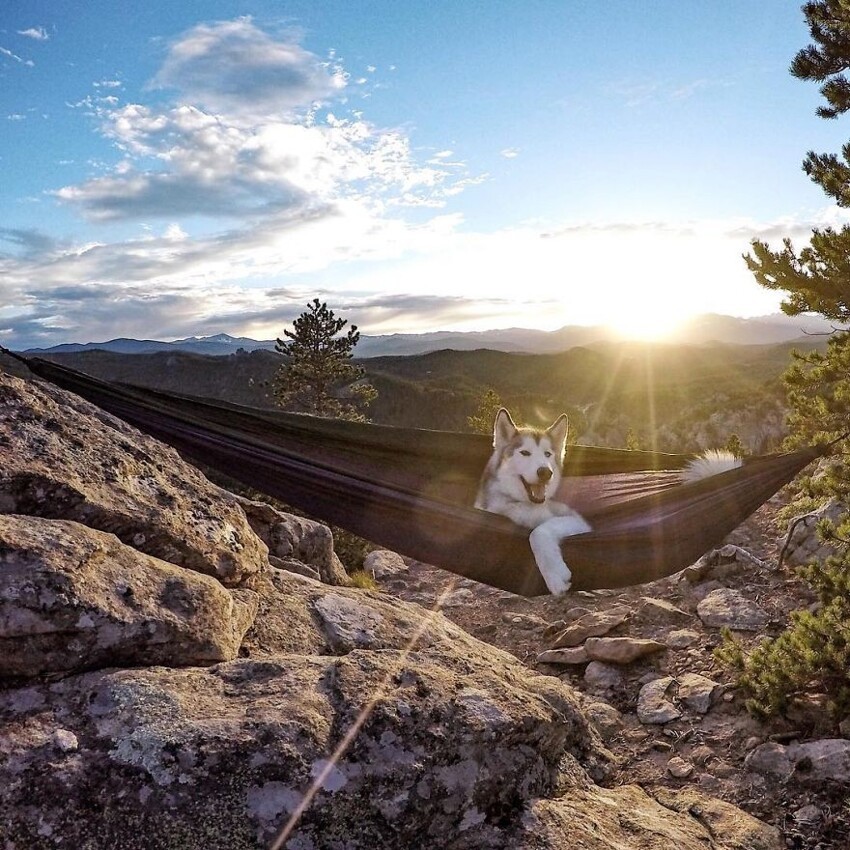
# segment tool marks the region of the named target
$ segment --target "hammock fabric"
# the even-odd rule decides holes
[[[13,354],[40,377],[73,392],[201,462],[286,503],[404,555],[517,594],[532,596],[547,593],[528,544],[528,533],[505,518],[472,508],[481,472],[491,452],[490,440],[487,436],[389,427],[267,411],[103,381],[43,359],[25,359]],[[817,448],[750,459],[741,467],[694,483],[680,484],[677,472],[694,456],[577,446],[569,446],[561,497],[588,518],[593,531],[565,539],[561,548],[573,575],[572,590],[621,587],[648,582],[681,570],[719,542],[825,449]]]

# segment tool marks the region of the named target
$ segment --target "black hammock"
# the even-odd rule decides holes
[[[504,590],[532,597],[548,592],[529,547],[528,532],[504,518],[472,508],[480,475],[492,448],[487,436],[382,426],[268,411],[99,380],[49,361],[16,356],[37,375],[80,396],[203,463],[258,490],[399,553]],[[573,590],[621,587],[648,582],[681,570],[718,543],[803,468],[827,450],[821,447],[749,459],[740,467],[697,482],[680,484],[678,472],[694,455],[569,446],[560,497],[586,517],[594,530],[563,540],[562,552],[573,573]]]

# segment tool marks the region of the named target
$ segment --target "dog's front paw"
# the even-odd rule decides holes
[[[548,576],[544,574],[544,580],[550,593],[556,596],[568,592],[571,586],[571,574],[569,570],[565,568],[565,574],[553,575]]]

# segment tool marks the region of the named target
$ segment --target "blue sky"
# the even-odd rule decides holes
[[[807,149],[836,151],[845,140],[845,126],[816,118],[817,87],[791,78],[786,67],[809,37],[798,6],[777,0],[612,2],[601,7],[583,2],[391,2],[148,2],[128,11],[118,3],[57,1],[5,4],[0,12],[0,202],[0,343],[20,347],[129,336],[168,339],[221,332],[273,337],[317,295],[369,333],[522,326],[543,328],[606,322],[637,336],[650,336],[697,312],[760,315],[777,310],[778,298],[753,283],[740,258],[752,238],[805,240],[812,227],[843,223],[844,219],[799,167]]]

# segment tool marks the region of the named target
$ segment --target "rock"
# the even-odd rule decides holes
[[[0,371],[0,415],[6,437],[0,469],[0,503],[2,512],[76,521],[95,529],[115,534],[126,545],[165,561],[213,576],[232,587],[267,566],[267,548],[251,529],[236,498],[209,482],[196,468],[189,465],[176,452],[72,394],[45,382],[20,380]]]
[[[836,523],[846,512],[848,507],[835,500],[831,500],[812,513],[802,515],[791,520],[783,544],[785,563],[794,566],[801,566],[817,561],[821,562],[831,555],[835,555],[837,551],[836,546],[823,542],[817,532],[817,524],[823,519]]]
[[[647,725],[661,725],[677,719],[681,717],[681,713],[667,697],[668,691],[672,688],[674,681],[673,677],[667,676],[645,684],[639,692],[637,704],[637,715],[640,722]]]
[[[553,642],[553,648],[570,647],[584,643],[588,638],[606,634],[626,621],[630,613],[629,609],[624,606],[619,606],[603,612],[592,612],[585,614],[567,627]]]
[[[39,595],[37,582],[1,597],[3,622],[59,622],[81,600],[98,604],[71,624],[71,628],[109,638],[109,625],[98,629],[95,616],[117,617],[140,594],[139,610],[158,633],[139,646],[156,666],[72,671],[40,681],[5,680],[0,691],[0,821],[7,850],[132,847],[136,850],[260,850],[286,827],[283,845],[293,850],[447,847],[456,850],[554,850],[565,847],[655,847],[659,837],[680,850],[768,850],[766,827],[723,804],[673,797],[660,805],[638,787],[601,789],[593,781],[611,780],[610,757],[570,688],[552,677],[535,675],[511,655],[475,640],[439,614],[380,594],[328,585],[280,568],[295,556],[275,554],[275,568],[266,567],[264,543],[244,524],[262,558],[219,570],[227,548],[214,521],[186,535],[188,553],[205,542],[208,561],[203,570],[189,556],[165,564],[76,519],[11,516],[1,518],[30,549],[0,546],[1,570],[11,570],[53,559],[55,600],[46,596],[28,615],[27,594]],[[42,389],[48,404],[27,387],[8,392],[5,377],[0,382],[0,476],[6,475],[7,421],[13,422],[18,447],[37,453],[36,432],[86,437],[49,416],[93,417],[95,429],[111,431],[132,448],[136,433],[86,405]],[[209,623],[217,600],[229,600],[232,633],[248,628],[236,659],[190,667],[167,667],[183,656],[184,627]],[[200,493],[201,505],[178,514],[174,525],[215,515],[204,499],[223,498],[189,472],[175,501],[181,511]],[[178,488],[183,467],[151,441],[147,457],[166,459]],[[87,452],[72,444],[67,455],[78,463],[75,480],[86,481]],[[25,394],[42,404],[7,414],[8,402]],[[6,508],[28,506],[16,500],[27,488],[0,493]],[[58,530],[67,530],[75,547],[92,540],[92,550],[64,549]],[[586,712],[616,727],[613,709]],[[617,670],[593,661],[587,666],[622,681]],[[120,641],[109,650],[108,662],[124,663]],[[88,503],[112,505],[111,495],[91,492]],[[62,480],[49,493],[64,511]],[[92,478],[96,492],[109,473],[106,465]],[[697,806],[711,807],[712,822],[694,816]],[[121,491],[131,476],[121,468],[114,471]],[[203,572],[215,566],[230,590]],[[117,458],[103,433],[103,456]],[[46,504],[36,487],[32,497],[43,511]]]
[[[680,629],[672,631],[666,635],[665,640],[666,645],[671,649],[681,649],[689,647],[699,642],[701,637],[698,632],[688,629]]]
[[[694,791],[678,792],[663,790],[655,791],[656,800],[636,785],[626,785],[610,789],[573,789],[556,800],[542,800],[534,804],[523,821],[521,831],[509,846],[514,850],[529,850],[574,848],[582,850],[656,850],[661,847],[679,850],[780,850],[783,846],[778,831],[729,804]]]
[[[758,631],[766,626],[769,620],[767,612],[756,603],[748,599],[739,592],[728,588],[720,588],[709,593],[697,606],[697,614],[705,626],[716,628],[727,627],[734,630]]]
[[[641,597],[636,611],[633,616],[634,621],[654,625],[669,625],[680,624],[692,621],[692,615],[674,605],[666,600],[652,597]]]
[[[677,699],[689,709],[703,715],[708,712],[711,706],[713,697],[717,694],[720,685],[707,677],[694,673],[685,673],[677,676],[678,687]]]
[[[330,585],[344,586],[350,583],[344,567],[335,553],[332,533],[327,525],[304,517],[282,512],[265,502],[237,497],[253,530],[267,546],[271,556],[286,560],[293,560],[309,565],[317,570],[322,581]]]
[[[678,791],[659,789],[653,793],[658,803],[673,812],[686,813],[706,831],[705,845],[707,850],[714,850],[712,843],[720,850],[730,850],[735,847],[744,850],[778,850],[784,846],[778,830],[744,813],[735,806],[721,800],[709,797],[699,791],[688,788]],[[675,840],[665,846],[679,850]],[[646,847],[659,847],[657,843]]]
[[[578,647],[569,647],[547,650],[539,654],[536,659],[538,663],[554,664],[559,665],[574,665],[586,663],[590,660],[587,650],[583,645]]]
[[[318,569],[291,558],[279,558],[270,554],[269,561],[272,574],[277,572],[284,571],[308,577],[316,581],[321,581],[321,575]]]
[[[619,734],[623,731],[623,718],[618,710],[606,702],[596,701],[587,705],[585,709],[586,714],[604,742],[609,743]]]
[[[745,759],[745,767],[753,772],[785,780],[790,776],[794,769],[794,765],[787,751],[787,747],[774,742],[767,742],[756,747],[749,752]]]
[[[692,775],[695,766],[678,756],[673,756],[667,763],[667,772],[673,777],[677,779],[684,779]]]
[[[794,812],[794,818],[796,822],[802,825],[813,826],[821,822],[824,818],[823,812],[815,805],[810,804],[802,807]]]
[[[378,581],[409,572],[408,566],[400,554],[387,550],[374,550],[365,556],[362,569]]]
[[[850,717],[843,719],[839,724],[839,731],[844,738],[850,738]]]
[[[623,686],[623,678],[621,673],[615,668],[601,662],[595,661],[591,661],[585,670],[584,679],[586,686],[592,691],[605,692],[614,690]]]
[[[803,774],[813,781],[819,782],[828,780],[845,783],[850,782],[850,741],[843,738],[836,739],[824,739],[789,745],[786,753],[795,764],[798,774]]]
[[[249,590],[230,592],[214,579],[139,553],[113,536],[73,522],[0,514],[0,676],[27,676],[111,666],[163,665],[182,666],[214,663],[235,658],[242,639],[257,612],[257,595]]]
[[[705,554],[694,564],[686,568],[683,572],[684,579],[692,583],[697,583],[709,580],[723,580],[738,574],[744,570],[760,569],[768,570],[767,564],[740,547],[728,544],[720,548],[714,549]]]
[[[694,748],[691,752],[690,757],[692,761],[701,766],[706,766],[711,762],[716,760],[716,756],[713,750],[709,747],[705,745],[701,745]]]
[[[628,664],[636,660],[666,649],[665,644],[652,640],[627,637],[601,638],[588,638],[584,645],[590,660],[616,664]]]
[[[545,629],[547,625],[546,621],[537,615],[511,612],[505,612],[502,616],[502,620],[521,629],[528,630]]]
[[[441,607],[446,608],[466,607],[474,604],[475,598],[473,592],[467,588],[459,588],[441,597],[440,601]]]

